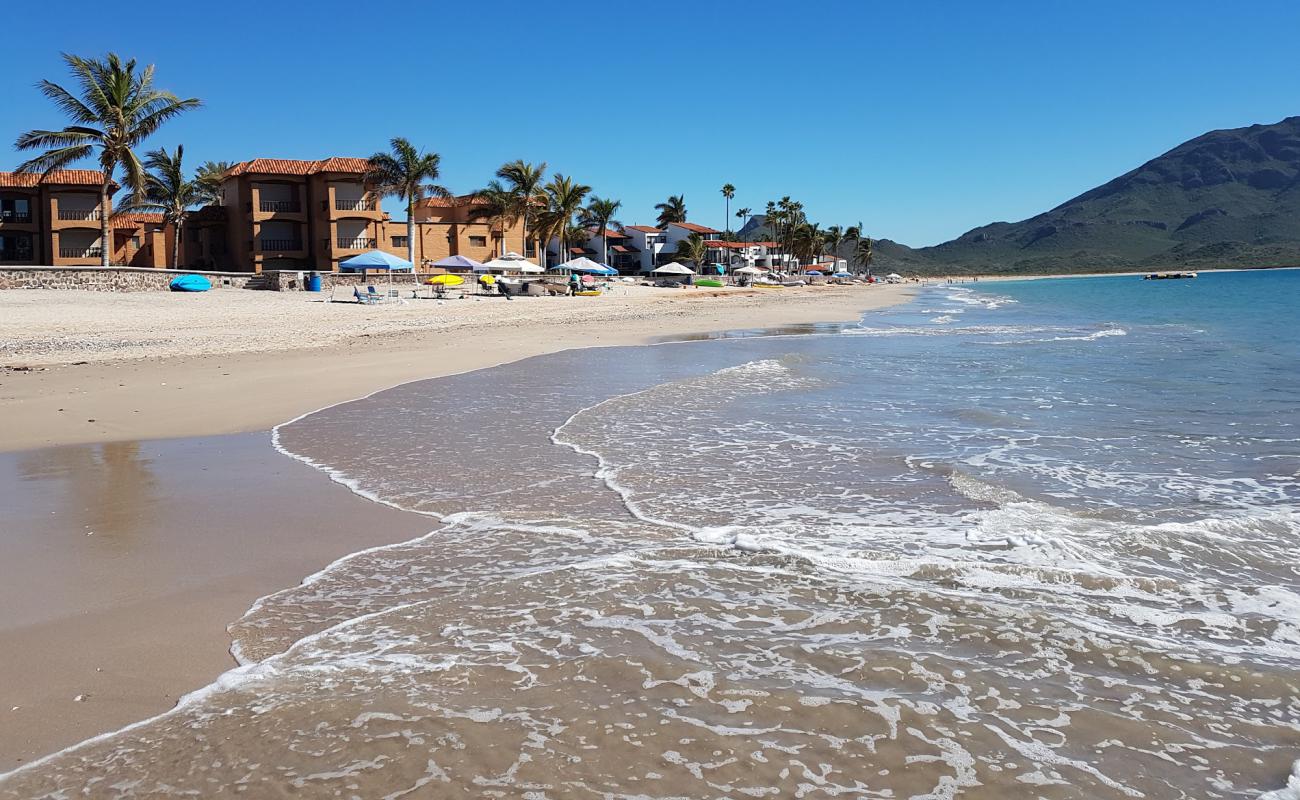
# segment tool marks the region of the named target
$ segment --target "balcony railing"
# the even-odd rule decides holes
[[[0,251],[0,262],[11,262],[16,261],[20,262],[33,260],[33,251],[30,249],[6,249]]]
[[[374,211],[377,207],[376,201],[372,199],[343,199],[335,198],[335,210],[344,211]]]
[[[371,249],[375,247],[376,240],[372,238],[345,238],[341,237],[336,240],[337,249]]]
[[[263,200],[258,203],[261,212],[301,212],[301,206],[299,202],[294,200]]]
[[[63,220],[72,220],[77,221],[96,220],[100,220],[100,213],[99,209],[64,209],[60,208],[58,211],[58,219]]]
[[[59,247],[59,254],[61,258],[80,258],[84,259],[95,258],[100,258],[102,255],[102,247],[98,246],[91,246],[89,247]]]
[[[303,244],[301,240],[295,239],[272,239],[264,238],[257,241],[259,251],[264,252],[275,252],[298,251],[303,249]]]
[[[0,213],[0,222],[25,223],[31,223],[33,218],[30,212],[5,211]]]

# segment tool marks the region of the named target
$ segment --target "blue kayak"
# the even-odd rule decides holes
[[[178,276],[169,283],[171,291],[186,292],[202,292],[211,289],[212,285],[209,280],[202,276],[191,274]]]

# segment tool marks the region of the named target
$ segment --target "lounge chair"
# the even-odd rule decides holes
[[[353,293],[354,297],[359,303],[366,304],[376,304],[385,301],[383,295],[379,294],[374,286],[367,286],[367,292],[362,292],[359,287],[355,287]]]

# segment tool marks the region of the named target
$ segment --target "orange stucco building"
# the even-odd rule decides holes
[[[189,216],[183,233],[182,264],[189,267],[231,271],[302,270],[336,271],[341,260],[375,248],[406,258],[408,229],[405,221],[393,221],[382,210],[373,186],[366,183],[367,159],[338,157],[314,161],[260,158],[235,164],[223,179],[219,204],[200,209]],[[484,261],[501,252],[501,242],[521,241],[521,225],[508,226],[473,217],[474,201],[466,196],[449,200],[434,198],[418,202],[415,213],[416,261],[425,264],[457,254]]]
[[[102,262],[102,218],[110,216],[110,263],[123,266],[160,267],[169,265],[174,238],[161,214],[113,214],[111,196],[107,207],[100,207],[102,172],[90,170],[55,170],[43,176],[39,174],[0,172],[0,264],[8,266],[30,265],[51,266],[97,266]]]

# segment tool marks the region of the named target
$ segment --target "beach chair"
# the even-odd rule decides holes
[[[359,303],[366,304],[376,304],[382,302],[383,298],[376,290],[374,286],[368,286],[366,292],[362,292],[359,287],[355,287],[353,293],[354,297]]]

